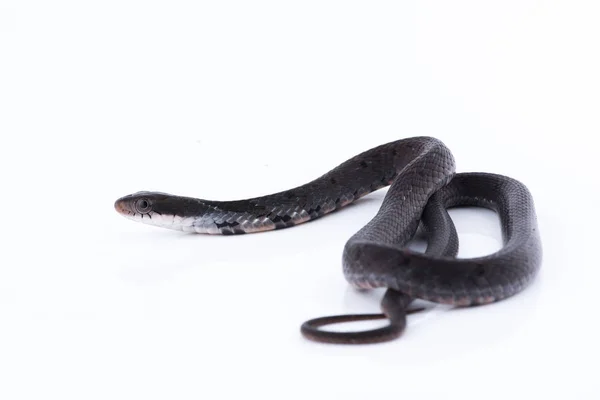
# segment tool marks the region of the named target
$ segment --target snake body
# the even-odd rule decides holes
[[[438,303],[459,306],[481,305],[505,299],[525,289],[535,277],[541,265],[542,250],[533,198],[526,186],[513,178],[491,173],[456,173],[454,156],[444,144],[434,137],[412,137],[384,144],[353,157],[315,180],[292,189],[264,196],[234,201],[212,201],[157,192],[139,192],[122,197],[115,202],[115,209],[125,217],[156,226],[190,232],[214,234],[245,234],[290,227],[318,218],[335,211],[380,188],[390,186],[375,217],[346,242],[342,256],[343,273],[347,281],[356,288],[388,288],[381,305],[383,314],[327,317],[307,321],[301,329],[304,336],[313,340],[336,343],[368,343],[385,341],[399,336],[405,328],[409,304],[416,298]],[[504,243],[501,249],[489,255],[467,259],[456,258],[459,239],[446,209],[460,206],[477,206],[493,210],[499,215]],[[318,328],[323,325],[343,321],[378,318],[384,315],[391,321],[387,327],[365,332],[329,332]],[[406,245],[414,236],[421,224],[428,238],[428,246],[424,253],[408,249]]]

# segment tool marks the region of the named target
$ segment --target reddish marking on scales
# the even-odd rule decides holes
[[[292,226],[298,225],[309,221],[313,219],[308,214],[306,217],[302,217],[298,219],[294,220],[292,220]]]
[[[346,200],[340,201],[341,207],[347,206],[347,205],[351,203],[356,199],[352,199],[350,200]]]
[[[377,287],[375,286],[373,286],[370,282],[366,281],[360,281],[354,283],[354,286],[361,289],[373,289]]]
[[[243,224],[242,226],[242,230],[243,228],[245,232],[250,233],[256,233],[261,232],[270,231],[275,229],[275,224],[271,223],[272,224],[265,223],[267,222],[261,222],[263,223],[256,224],[252,224],[246,228]]]
[[[464,296],[462,297],[458,297],[454,302],[455,305],[460,306],[467,306],[471,305],[472,301],[470,297]]]
[[[476,302],[479,304],[488,304],[493,302],[497,299],[493,296],[481,296],[476,298]]]

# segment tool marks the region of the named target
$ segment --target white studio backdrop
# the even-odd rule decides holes
[[[0,113],[3,225],[0,273],[0,399],[124,399],[311,398],[346,399],[386,394],[416,398],[533,398],[553,393],[595,399],[600,392],[592,363],[598,358],[597,287],[600,275],[596,259],[597,147],[599,97],[598,6],[593,2],[540,1],[370,2],[344,1],[53,2],[5,1],[0,2]],[[350,157],[382,143],[417,135],[437,136],[454,152],[458,172],[477,171],[501,173],[523,181],[534,194],[545,255],[540,275],[529,289],[513,298],[489,306],[459,310],[440,307],[410,318],[403,338],[384,344],[354,347],[316,344],[300,337],[301,322],[323,315],[378,312],[382,290],[362,293],[350,289],[341,272],[343,243],[374,216],[385,194],[385,188],[338,212],[302,226],[262,234],[224,237],[185,234],[136,224],[121,217],[112,209],[115,198],[143,189],[217,200],[241,199],[287,189],[314,179]],[[460,257],[486,254],[502,246],[496,215],[482,210],[453,210],[461,242]]]

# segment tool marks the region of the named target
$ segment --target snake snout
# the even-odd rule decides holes
[[[124,210],[123,202],[120,199],[115,201],[114,206],[115,210],[119,213],[122,214]]]
[[[133,213],[133,211],[131,207],[131,203],[126,197],[122,197],[122,198],[117,199],[114,204],[114,207],[117,212],[122,215],[128,215]]]
[[[126,214],[128,210],[127,203],[121,198],[115,201],[115,210],[120,214]]]

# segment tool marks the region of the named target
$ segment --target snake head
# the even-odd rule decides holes
[[[124,196],[116,200],[114,204],[115,210],[123,216],[134,221],[161,227],[182,230],[182,222],[190,217],[196,217],[202,214],[205,208],[202,203],[195,199],[172,195],[165,193],[157,192],[142,191]]]
[[[161,215],[161,208],[164,208],[163,204],[169,195],[163,193],[153,192],[141,191],[136,193],[124,196],[116,200],[114,204],[115,210],[120,214],[127,218],[141,221],[146,217],[149,221],[153,218]]]

